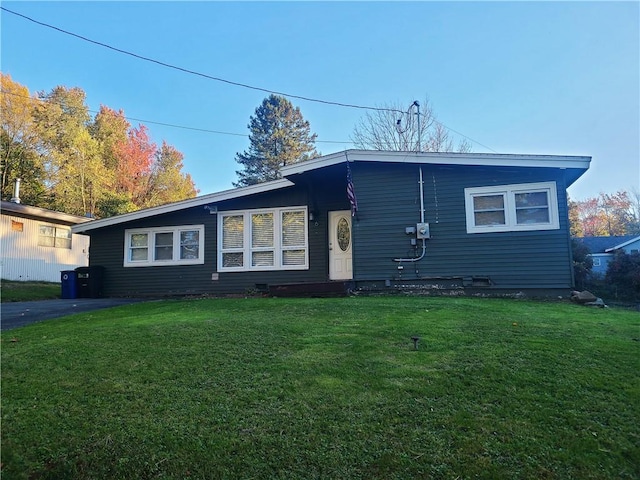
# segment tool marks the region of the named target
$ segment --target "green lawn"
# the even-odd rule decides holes
[[[60,298],[61,294],[61,284],[52,282],[36,282],[30,281],[26,282],[20,281],[11,281],[2,279],[0,282],[0,298],[2,302],[13,302],[51,299]]]
[[[2,338],[2,479],[28,479],[250,479],[640,479],[640,314],[628,310],[588,308],[566,303],[466,298],[394,297],[326,299],[207,299],[152,302],[66,317],[3,333]],[[421,337],[416,351],[411,336]]]

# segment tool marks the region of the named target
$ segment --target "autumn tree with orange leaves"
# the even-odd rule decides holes
[[[598,197],[594,197],[579,201],[570,201],[569,208],[572,236],[618,236],[636,234],[640,234],[640,210],[637,206],[639,202],[634,203],[632,194],[625,191],[619,191],[612,194],[600,193]]]
[[[102,218],[143,208],[194,197],[198,192],[190,175],[183,173],[182,154],[164,141],[160,150],[153,141],[146,126],[131,127],[122,110],[116,111],[103,105],[93,119],[86,104],[85,92],[77,87],[58,86],[49,91],[31,95],[27,88],[12,80],[9,75],[1,74],[2,86],[1,100],[2,114],[2,128],[0,132],[1,188],[2,200],[9,200],[12,195],[14,182],[18,178],[22,180],[21,198],[24,203],[78,215],[89,215]]]

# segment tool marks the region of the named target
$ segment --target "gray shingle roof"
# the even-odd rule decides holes
[[[581,237],[575,237],[576,240],[588,247],[591,253],[605,253],[606,250],[617,246],[621,244],[637,238],[637,235],[627,235],[623,236],[615,236]]]

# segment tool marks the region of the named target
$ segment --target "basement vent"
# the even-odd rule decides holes
[[[463,277],[463,287],[489,287],[494,285],[489,276],[474,276],[470,277]]]

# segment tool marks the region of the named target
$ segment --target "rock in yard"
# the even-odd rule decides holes
[[[585,290],[581,292],[574,291],[571,295],[571,300],[574,302],[583,304],[597,301],[597,297],[590,292]]]

